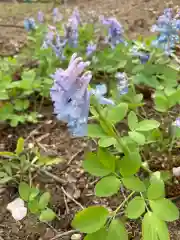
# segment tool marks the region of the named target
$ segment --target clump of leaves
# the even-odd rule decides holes
[[[104,206],[91,206],[84,209],[76,214],[72,222],[72,226],[76,229],[86,234],[84,239],[88,240],[101,239],[128,239],[128,234],[125,227],[125,223],[123,219],[142,219],[142,233],[143,239],[153,239],[157,238],[162,240],[170,238],[166,222],[171,222],[179,219],[179,211],[175,204],[166,198],[165,187],[166,182],[172,177],[172,171],[160,171],[152,172],[148,166],[148,161],[142,158],[141,153],[145,147],[150,147],[155,145],[158,149],[163,140],[167,144],[166,139],[164,139],[164,130],[160,128],[160,122],[154,119],[139,119],[138,105],[134,110],[130,110],[131,105],[121,100],[119,104],[102,108],[98,105],[97,101],[93,99],[91,108],[94,118],[100,123],[88,124],[89,129],[88,136],[93,139],[98,139],[98,150],[94,153],[88,153],[83,163],[84,170],[99,179],[95,186],[95,195],[98,197],[109,197],[120,194],[120,188],[128,189],[129,194],[121,204],[114,209],[108,209]],[[116,130],[116,125],[123,120],[128,127],[127,135],[122,134]],[[145,178],[138,171],[146,171],[149,176]],[[179,134],[175,134],[173,138],[179,140]],[[179,125],[174,131],[175,132],[179,131]],[[125,216],[125,218],[119,217],[119,214]],[[173,145],[175,141],[170,138]],[[175,102],[177,105],[177,98]]]
[[[63,161],[62,160],[61,158],[54,158],[46,156],[44,156],[39,152],[38,148],[32,147],[34,148],[25,148],[24,145],[24,140],[23,138],[19,138],[17,144],[17,146],[15,152],[0,152],[0,184],[5,184],[10,182],[14,182],[18,184],[19,184],[20,181],[25,180],[27,181],[32,174],[36,172],[39,169],[43,169],[50,165],[56,164]]]
[[[28,209],[30,212],[31,213],[36,215],[39,216],[39,220],[43,222],[48,222],[53,220],[56,216],[56,215],[52,209],[48,207],[50,200],[51,196],[49,192],[47,192],[41,193],[39,189],[36,187],[31,187],[25,182],[20,182],[18,189],[20,198],[26,202],[27,204]]]

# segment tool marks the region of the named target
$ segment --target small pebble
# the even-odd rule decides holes
[[[174,167],[172,170],[173,174],[175,177],[179,177],[180,175],[180,167]]]
[[[71,240],[81,240],[81,234],[74,234],[71,236]]]

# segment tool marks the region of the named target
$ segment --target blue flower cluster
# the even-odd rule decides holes
[[[118,44],[122,43],[126,44],[126,42],[123,37],[124,30],[123,29],[122,25],[118,22],[116,18],[105,18],[102,16],[101,15],[100,19],[102,23],[103,24],[107,26],[108,28],[108,30],[107,43],[109,43],[112,48],[115,48]]]
[[[35,21],[33,18],[27,18],[29,19],[25,19],[24,22],[24,26],[25,30],[29,32],[29,31],[34,30],[37,28]]]
[[[115,76],[115,77],[117,80],[117,88],[119,95],[123,95],[128,93],[128,79],[126,73],[117,72]]]
[[[173,13],[172,9],[168,8],[169,9],[165,9],[163,15],[161,15],[158,19],[156,24],[152,26],[151,32],[157,32],[158,34],[157,38],[156,40],[152,42],[152,45],[156,47],[161,48],[164,50],[165,50],[166,54],[170,55],[172,53],[173,49],[180,39],[179,35],[180,27],[180,18],[179,20],[177,15],[177,17],[173,17]]]
[[[95,44],[91,41],[92,42],[89,42],[87,47],[86,50],[86,56],[89,57],[96,51],[97,45]]]
[[[70,61],[68,68],[66,70],[58,69],[52,76],[54,83],[52,88],[50,92],[51,98],[54,104],[54,112],[59,120],[66,122],[70,132],[74,136],[78,136],[78,137],[87,135],[87,124],[89,112],[90,96],[95,95],[98,101],[102,104],[115,104],[112,100],[104,98],[104,95],[107,91],[105,86],[103,85],[98,86],[94,89],[88,90],[88,85],[92,77],[92,75],[90,71],[83,72],[90,64],[90,62],[84,62],[81,57],[77,57],[77,54],[73,54]]]

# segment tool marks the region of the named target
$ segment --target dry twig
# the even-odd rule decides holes
[[[78,202],[68,193],[67,193],[63,187],[61,187],[62,192],[71,200],[82,209],[84,209],[84,207]]]
[[[84,148],[81,149],[73,155],[70,159],[67,164],[67,166],[71,164],[71,163],[78,155],[84,151]]]
[[[44,169],[38,169],[43,173],[57,182],[61,184],[65,184],[68,182],[64,180],[65,179],[60,178],[57,176],[51,173]]]

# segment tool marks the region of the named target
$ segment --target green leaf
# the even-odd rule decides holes
[[[118,192],[120,188],[121,182],[117,177],[113,176],[108,176],[103,178],[96,184],[95,188],[95,192],[96,196],[101,197],[108,197],[118,193]]]
[[[108,109],[107,116],[106,116],[109,121],[114,124],[115,124],[119,122],[124,119],[127,113],[128,109],[128,104],[126,103],[120,103],[120,104],[116,106],[111,108],[112,109]]]
[[[96,124],[88,124],[88,137],[94,138],[98,138],[105,137],[107,136],[105,132],[103,130],[100,125]]]
[[[100,147],[104,147],[105,148],[113,145],[116,144],[116,139],[112,137],[107,137],[99,139],[98,144]]]
[[[173,203],[168,199],[162,198],[164,199],[151,200],[149,201],[150,205],[151,208],[154,213],[158,218],[162,220],[171,222],[176,220],[179,219],[179,211],[175,204]]]
[[[40,215],[39,220],[42,222],[49,222],[53,220],[55,220],[53,219],[57,216],[56,215],[53,210],[52,210],[48,208],[47,209],[42,211]]]
[[[138,127],[138,119],[135,113],[136,112],[131,111],[128,115],[128,125],[131,131],[133,131],[137,128],[135,127]]]
[[[31,70],[27,71],[23,71],[22,76],[21,75],[22,79],[20,83],[20,87],[23,89],[27,90],[31,90],[33,87],[33,83],[35,79],[36,75],[36,74],[35,70]]]
[[[9,98],[9,96],[7,92],[5,91],[7,90],[0,90],[0,101],[3,100],[8,100]]]
[[[12,174],[12,168],[10,164],[10,162],[4,162],[3,164],[3,168],[9,176],[12,176],[13,172]]]
[[[142,223],[142,232],[143,240],[170,240],[170,236],[169,235],[167,226],[165,222],[159,219],[151,212],[147,212],[144,217]]]
[[[149,131],[157,128],[161,125],[160,124],[158,121],[154,120],[144,120],[140,122],[139,121],[138,128],[137,126],[136,131]]]
[[[107,151],[109,150],[103,148],[99,148],[98,151],[97,155],[100,161],[106,169],[108,169],[112,172],[116,171],[115,170],[115,166],[116,160],[117,160],[115,156],[110,153],[110,151]]]
[[[85,209],[84,209],[76,214],[72,222],[72,227],[78,230],[83,233],[93,233],[97,231],[103,227],[107,220],[109,213],[107,209],[101,206],[91,206]]]
[[[40,192],[38,188],[34,187],[32,187],[30,193],[29,197],[29,201],[31,201],[35,199]]]
[[[144,145],[146,140],[144,135],[140,133],[133,131],[134,132],[129,132],[129,134],[130,138],[140,145]]]
[[[95,153],[91,153],[89,152],[86,157],[85,161],[83,163],[83,167],[85,170],[86,171],[94,176],[97,176],[102,177],[107,175],[111,173],[111,170],[106,168],[105,167],[100,161],[96,154]]]
[[[134,74],[138,74],[136,73],[143,71],[145,67],[144,66],[143,64],[139,64],[141,65],[136,65],[132,70],[133,75]]]
[[[45,166],[55,165],[59,163],[65,162],[64,161],[64,159],[59,157],[54,157],[44,156],[40,156],[37,163],[41,165],[47,165]]]
[[[140,168],[142,163],[140,154],[137,152],[131,152],[130,154],[125,156],[120,160],[119,165],[119,170],[122,176],[125,177],[131,176],[138,172],[138,171]]]
[[[130,177],[128,177],[122,178],[123,183],[127,189],[138,192],[142,192],[146,191],[146,189],[145,185],[138,177],[132,176]]]
[[[160,112],[166,112],[168,110],[169,106],[167,97],[162,94],[158,93],[160,94],[156,93],[155,96],[154,101],[155,105],[155,109]]]
[[[46,192],[42,194],[39,201],[39,209],[45,209],[47,206],[50,200],[51,196],[49,192]]]
[[[18,190],[19,192],[20,197],[25,201],[28,201],[31,190],[28,184],[24,182],[20,182]]]
[[[118,63],[117,68],[118,68],[122,69],[123,67],[123,70],[126,64],[127,64],[127,60],[120,60]]]
[[[145,75],[141,73],[137,74],[133,77],[133,79],[134,84],[141,84],[149,86],[155,88],[159,85],[159,81],[158,83],[156,76],[151,76],[153,75],[149,76]],[[147,68],[146,69],[147,71]]]
[[[160,172],[161,179],[165,182],[166,182],[172,178],[172,173],[168,171],[165,170]]]
[[[0,172],[0,178],[2,178],[8,176],[6,172]]]
[[[35,214],[39,212],[39,203],[38,199],[34,199],[30,201],[28,201],[28,209],[29,209],[31,213]]]
[[[89,234],[85,236],[84,240],[105,240],[107,236],[107,230],[104,228],[101,229],[94,233]]]
[[[129,201],[127,207],[125,212],[126,212],[127,217],[131,219],[136,219],[140,217],[145,211],[145,202],[143,198],[139,196],[136,196],[138,197],[134,197],[130,202]]]
[[[161,178],[160,171],[159,173],[159,177],[156,175],[152,176],[150,181],[150,185],[147,192],[148,199],[152,200],[157,199],[161,197],[164,197],[165,195],[165,186],[163,180]]]
[[[180,100],[180,96],[179,98],[180,94],[180,88],[176,90],[174,89],[175,92],[168,97],[169,107],[172,107],[176,105],[176,103],[177,105]]]
[[[28,108],[30,103],[29,104],[29,100],[24,100],[18,99],[16,100],[15,101],[15,105],[14,106],[15,110],[19,111],[23,111],[27,109]]]
[[[17,157],[16,154],[15,154],[11,152],[0,152],[0,156],[5,157],[11,157],[9,158],[13,157]]]
[[[24,148],[24,139],[20,137],[18,140],[15,152],[16,152],[17,156],[18,155],[23,152]]]
[[[113,219],[109,227],[109,232],[108,230],[107,239],[105,240],[128,240],[128,234],[123,223],[120,221],[116,219]]]
[[[6,176],[0,179],[0,184],[2,184],[2,185],[7,183],[13,179],[12,177]]]

